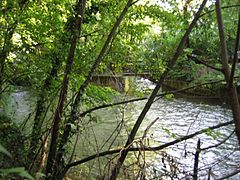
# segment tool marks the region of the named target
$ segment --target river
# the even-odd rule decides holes
[[[155,102],[149,112],[141,127],[137,138],[142,137],[143,133],[152,121],[158,119],[150,128],[146,138],[147,145],[156,146],[174,140],[175,138],[187,135],[208,127],[232,120],[231,110],[225,107],[218,105],[211,105],[199,102],[191,102],[188,100],[180,98],[169,100],[162,99]],[[198,139],[201,139],[201,149],[219,143],[233,132],[233,125],[231,125],[209,133],[207,134],[203,134],[189,140],[182,142],[151,155],[146,158],[149,165],[148,172],[155,177],[151,177],[154,179],[162,174],[162,178],[166,179],[166,175],[171,172],[176,171],[176,175],[175,179],[180,178],[186,179],[193,173],[194,156],[196,149]],[[92,123],[92,129],[87,135],[82,137],[81,149],[85,149],[85,153],[79,153],[83,156],[94,154],[94,152],[105,150],[109,148],[101,148],[107,139],[115,130],[122,121],[124,119],[123,127],[120,136],[114,145],[119,146],[123,145],[126,135],[139,115],[144,105],[145,101],[143,102],[136,102],[127,106],[119,108],[116,107],[97,111],[95,115],[100,119],[98,123]],[[239,168],[240,154],[236,138],[234,135],[223,144],[215,148],[201,152],[200,157],[199,172],[201,176],[199,179],[207,179],[207,174],[210,173],[211,178],[219,178]],[[90,145],[94,140],[97,145],[90,148],[85,144],[89,143],[86,139],[90,139]],[[240,175],[236,175],[231,179],[240,179]],[[177,167],[173,171],[173,166]],[[153,171],[157,173],[153,175]],[[107,146],[112,143],[107,144]]]
[[[136,141],[135,146],[141,142],[151,146],[156,146],[174,140],[175,138],[187,135],[208,127],[232,120],[231,110],[224,105],[220,105],[198,101],[192,101],[182,98],[174,98],[169,100],[165,99],[160,99],[153,104],[144,121],[137,135],[137,139],[141,137],[146,129],[150,128],[145,139],[141,141]],[[82,120],[81,130],[85,133],[80,135],[77,145],[77,150],[74,156],[76,160],[113,147],[121,147],[124,143],[127,135],[140,113],[146,101],[131,103],[131,104],[99,110]],[[193,172],[194,156],[196,149],[198,139],[201,139],[201,148],[211,146],[220,142],[230,135],[233,130],[233,124],[222,128],[215,131],[211,131],[188,140],[166,148],[161,151],[153,153],[146,153],[145,165],[146,169],[147,179],[170,179],[167,174],[171,173],[176,175],[171,179],[188,179]],[[216,179],[234,171],[240,168],[240,153],[235,135],[232,135],[225,143],[200,153],[199,164],[199,179],[207,179],[208,173],[211,179]],[[6,115],[12,117],[13,120],[19,124],[24,124],[26,118],[31,114],[36,100],[31,92],[21,89],[9,94],[9,98],[5,98],[6,108],[1,112]],[[77,167],[72,172],[76,179],[83,179],[79,176],[83,176],[87,179],[95,179],[99,174],[103,174],[103,169],[108,167],[101,163],[109,161],[109,157],[94,160],[81,166],[81,173]],[[236,175],[230,178],[234,180],[240,179],[240,175]],[[156,122],[149,128],[149,124],[156,120]],[[129,162],[134,162],[134,158],[130,158]]]

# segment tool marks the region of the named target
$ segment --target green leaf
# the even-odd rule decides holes
[[[219,132],[209,129],[206,133],[206,134],[214,139],[216,139],[220,137],[223,137],[223,135]]]
[[[0,169],[0,173],[6,176],[10,174],[17,174],[22,177],[26,178],[30,180],[34,180],[34,178],[26,171],[25,170],[23,167],[15,167],[17,168],[2,169]]]
[[[164,130],[164,132],[171,136],[171,133],[169,129],[162,127],[162,130]]]
[[[163,97],[167,100],[172,100],[174,97],[174,95],[172,94],[168,94]]]
[[[0,152],[4,153],[5,154],[10,157],[12,157],[10,153],[0,144]]]
[[[30,180],[34,180],[34,179],[28,172],[24,170],[25,171],[23,171],[18,174],[22,177],[24,177]]]

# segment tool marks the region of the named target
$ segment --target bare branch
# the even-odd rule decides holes
[[[240,169],[238,169],[229,174],[225,176],[218,179],[216,180],[224,180],[229,178],[233,176],[238,174],[239,172],[240,174]]]
[[[156,122],[157,120],[158,122],[159,118],[158,116],[155,120],[150,123],[144,131],[142,138],[143,140],[147,135],[147,134],[150,129]]]
[[[142,98],[137,98],[133,99],[120,102],[112,103],[108,104],[104,104],[93,108],[81,113],[80,116],[81,117],[83,117],[92,112],[100,109],[111,107],[113,106],[125,104],[139,101],[146,100],[148,99],[148,97],[144,97]],[[155,96],[160,98],[164,97],[165,95],[172,94],[173,94],[186,91],[191,89],[195,89],[194,88],[206,85],[217,83],[223,82],[226,80],[215,80],[217,81],[212,81],[188,87],[177,90],[171,91],[164,93],[158,94]],[[158,98],[157,100],[159,100]]]
[[[140,0],[135,0],[137,1],[133,1],[130,6],[131,6],[138,2]]]
[[[204,151],[212,148],[217,147],[222,144],[226,142],[234,133],[234,131],[231,131],[233,132],[222,141],[214,145],[203,148],[201,148],[201,151]]]
[[[63,149],[63,148],[67,142],[71,132],[71,128],[70,123],[73,123],[77,121],[79,117],[78,114],[78,108],[82,97],[86,89],[89,84],[94,72],[95,72],[97,68],[106,54],[107,49],[109,48],[109,44],[110,44],[117,30],[124,18],[127,13],[129,8],[130,8],[132,1],[133,0],[128,0],[127,4],[126,5],[120,14],[112,28],[102,48],[94,62],[85,80],[80,87],[72,104],[72,109],[66,125],[59,145],[58,150],[57,160],[59,161],[62,159],[64,150]]]
[[[236,4],[234,5],[224,6],[220,8],[222,9],[235,8],[239,8],[240,6],[240,4]],[[216,10],[214,9],[212,10],[210,10],[200,15],[199,18],[211,13],[212,13]]]
[[[200,150],[201,152],[200,147],[200,139],[198,139],[196,153],[195,151],[194,163],[194,167],[193,180],[197,180],[198,178],[198,170],[199,160]]]
[[[224,72],[221,70],[223,69],[217,68],[209,64],[204,61],[200,60],[195,56],[191,55],[188,56],[192,58],[191,59],[197,63],[203,64],[205,66],[220,72]]]
[[[172,141],[159,146],[153,147],[146,146],[141,149],[143,151],[158,151],[168,147],[176,144],[180,142],[185,141],[194,137],[200,134],[207,132],[207,131],[217,129],[222,127],[227,126],[233,123],[233,121],[230,121],[223,123],[200,130],[192,134],[191,134],[184,136]],[[90,156],[75,162],[69,164],[65,167],[64,171],[66,172],[71,168],[78,165],[85,163],[99,157],[104,157],[102,156],[110,155],[118,153],[119,153],[124,149],[120,148],[122,149],[118,149],[101,152]],[[129,148],[125,150],[129,152],[132,151],[139,151],[139,148],[129,147]]]

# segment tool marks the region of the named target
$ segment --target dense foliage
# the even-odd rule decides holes
[[[47,178],[62,178],[67,173],[68,163],[74,159],[69,150],[74,150],[72,142],[76,137],[77,132],[84,135],[89,128],[89,124],[101,121],[92,114],[85,118],[81,113],[85,110],[93,108],[103,104],[112,103],[124,98],[119,98],[120,93],[108,87],[103,87],[93,81],[93,76],[121,76],[128,73],[132,75],[146,76],[156,82],[167,72],[166,79],[194,84],[203,83],[213,80],[225,79],[221,69],[220,48],[214,2],[209,1],[197,22],[195,27],[186,41],[184,49],[174,66],[168,69],[172,59],[181,40],[201,3],[195,0],[170,0],[154,1],[148,0],[126,1],[108,0],[104,1],[98,0],[87,1],[83,0],[1,0],[0,8],[0,108],[5,109],[3,96],[14,87],[25,86],[34,91],[37,97],[35,110],[30,115],[31,132],[22,129],[7,117],[0,116],[0,145],[6,148],[12,155],[11,161],[0,156],[0,168],[24,167],[35,177],[39,172]],[[238,20],[239,0],[222,1],[222,9],[225,27],[226,41],[228,47],[229,61],[233,60]],[[205,89],[215,90],[224,86],[222,84],[217,86],[213,85],[205,86]],[[91,167],[82,166],[85,176]],[[127,83],[122,80],[121,84]]]

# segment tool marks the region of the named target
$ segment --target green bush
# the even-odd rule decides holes
[[[12,167],[23,166],[24,164],[24,157],[26,157],[25,154],[26,152],[24,142],[25,137],[24,136],[19,129],[16,124],[15,124],[8,118],[4,116],[0,116],[0,144],[8,150],[12,157],[11,158],[1,153],[0,156],[0,168],[8,168]]]

